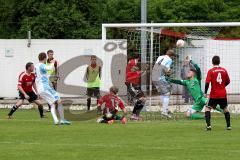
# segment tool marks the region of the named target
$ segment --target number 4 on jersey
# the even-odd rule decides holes
[[[222,82],[222,76],[220,72],[219,72],[216,80],[220,85]]]

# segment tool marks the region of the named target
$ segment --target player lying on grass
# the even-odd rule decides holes
[[[122,100],[117,96],[118,90],[118,88],[114,86],[113,85],[110,89],[110,93],[105,95],[101,98],[100,99],[98,103],[98,109],[102,111],[103,116],[96,121],[99,123],[106,123],[110,124],[114,123],[115,120],[120,120],[124,125],[127,121],[127,118],[126,120],[125,116],[127,113],[127,111]],[[121,111],[122,109],[123,114],[122,116],[117,114],[120,107]],[[103,107],[103,105],[105,102],[105,107]]]
[[[205,98],[203,93],[201,89],[201,71],[198,65],[191,60],[190,61],[190,70],[188,73],[188,79],[184,80],[180,80],[168,79],[169,82],[186,86],[187,88],[187,89],[193,98],[195,102],[194,105],[185,112],[185,116],[190,118],[193,119],[204,119],[204,115],[199,114],[196,112],[200,112],[203,109],[207,102],[207,98]],[[223,110],[219,108],[219,105],[216,109],[221,112],[223,112]]]
[[[19,76],[18,85],[19,96],[19,100],[12,108],[8,114],[8,118],[11,119],[14,112],[23,104],[24,100],[25,99],[29,101],[29,103],[34,103],[39,106],[38,107],[41,119],[42,118],[44,117],[43,111],[43,107],[41,101],[37,98],[39,98],[39,96],[35,81],[35,74],[33,73],[34,69],[34,66],[32,62],[28,62],[26,65],[26,71],[22,72]],[[33,90],[34,88],[34,92]]]
[[[49,83],[49,79],[47,73],[46,65],[45,65],[47,58],[47,57],[46,53],[42,52],[43,53],[40,53],[38,57],[39,61],[39,63],[35,66],[36,80],[36,84],[40,95],[51,107],[51,112],[54,122],[55,125],[62,124],[67,124],[67,125],[71,124],[70,122],[64,119],[64,113],[63,108],[60,97],[58,95],[56,91],[51,87]],[[59,120],[56,113],[56,106],[57,104],[57,108],[60,118],[60,122]]]

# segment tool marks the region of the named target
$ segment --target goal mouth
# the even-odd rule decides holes
[[[173,58],[173,61],[171,78],[182,79],[181,72],[185,62],[185,58],[189,56],[200,66],[202,73],[201,89],[204,90],[205,79],[208,71],[212,66],[212,57],[215,55],[219,55],[221,59],[221,66],[225,67],[228,71],[230,76],[231,82],[227,89],[228,96],[231,96],[229,103],[236,103],[236,95],[240,95],[240,82],[239,80],[240,74],[239,70],[240,66],[239,58],[240,60],[240,22],[210,22],[208,23],[138,23],[102,24],[102,40],[103,46],[105,45],[107,40],[112,40],[116,39],[121,41],[122,40],[126,42],[126,50],[127,56],[126,61],[130,59],[135,54],[141,54],[141,59],[138,67],[143,71],[147,64],[149,67],[145,75],[141,77],[141,87],[142,89],[148,97],[147,105],[151,105],[156,102],[150,102],[153,97],[159,96],[155,86],[152,83],[152,69],[158,57],[165,54],[168,49],[173,49],[177,56]],[[171,93],[175,95],[171,103],[176,103],[180,105],[184,104],[184,98],[183,87],[178,85],[172,84]],[[185,42],[183,47],[177,47],[176,43],[180,38]],[[121,87],[125,87],[125,83],[121,83]],[[104,48],[102,52],[105,52]]]

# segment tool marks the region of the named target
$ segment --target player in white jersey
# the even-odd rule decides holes
[[[43,53],[40,53],[38,57],[39,61],[39,62],[36,66],[35,64],[36,83],[40,97],[44,99],[51,107],[51,112],[54,122],[54,124],[67,124],[67,125],[71,124],[70,122],[64,119],[64,115],[63,108],[60,97],[59,97],[57,93],[49,84],[49,80],[45,63],[46,63],[47,57],[46,53],[42,52]],[[56,104],[58,105],[57,109],[60,117],[60,122],[56,114]]]
[[[168,50],[165,55],[161,56],[159,56],[153,68],[152,77],[152,81],[161,97],[163,109],[161,114],[170,118],[172,117],[167,113],[169,112],[168,109],[170,92],[171,88],[170,83],[166,80],[166,76],[169,76],[171,73],[170,68],[172,64],[172,57],[175,55],[173,50]]]

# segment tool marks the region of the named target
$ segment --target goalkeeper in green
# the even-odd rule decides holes
[[[204,119],[204,115],[197,113],[199,112],[203,109],[207,102],[207,99],[204,95],[201,89],[201,71],[198,65],[191,60],[190,59],[189,65],[190,63],[190,70],[187,75],[188,79],[184,80],[180,80],[168,79],[169,82],[186,86],[187,89],[193,98],[195,102],[194,105],[185,112],[185,116],[192,119]],[[218,111],[222,112],[224,111],[220,109],[218,105],[216,108]]]

